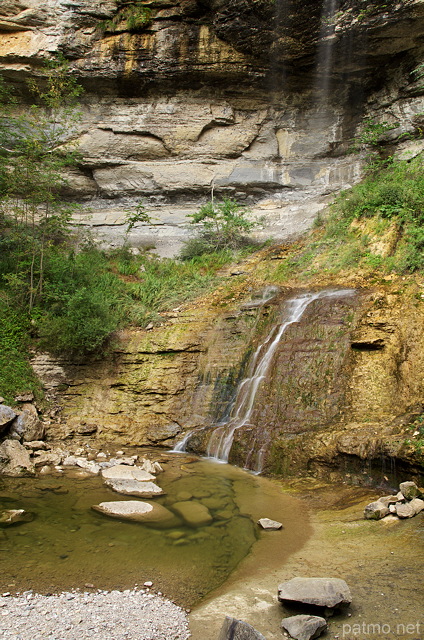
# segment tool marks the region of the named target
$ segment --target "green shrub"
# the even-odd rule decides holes
[[[199,230],[196,236],[187,241],[181,251],[180,256],[183,260],[189,260],[197,256],[224,250],[236,250],[257,244],[247,236],[254,228],[260,225],[260,220],[248,219],[249,210],[244,206],[231,199],[225,199],[220,202],[211,201],[201,207],[199,211],[189,216],[193,225],[198,225]]]

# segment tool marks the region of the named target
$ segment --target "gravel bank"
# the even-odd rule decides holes
[[[76,591],[44,596],[30,591],[14,596],[4,595],[0,596],[0,637],[4,640],[87,640],[97,638],[104,640],[186,640],[190,636],[186,614],[181,608],[162,597],[143,590],[127,590],[123,591],[98,591],[91,593]]]

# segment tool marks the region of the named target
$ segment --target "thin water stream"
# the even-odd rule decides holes
[[[104,501],[132,499],[105,488],[99,477],[84,479],[50,477],[19,479],[3,478],[1,482],[0,509],[22,508],[33,514],[34,520],[0,529],[0,590],[13,592],[32,588],[40,592],[55,592],[65,589],[91,587],[104,589],[129,588],[152,579],[155,588],[185,606],[198,602],[204,595],[224,582],[261,536],[256,520],[260,516],[281,517],[297,502],[278,491],[269,496],[269,481],[251,475],[237,468],[208,461],[196,461],[183,455],[169,457],[165,472],[157,477],[166,495],[156,500],[172,510],[174,503],[180,501],[198,502],[207,507],[212,517],[211,523],[200,526],[189,526],[182,521],[171,529],[159,529],[139,523],[124,522],[106,517],[92,510],[91,505]],[[298,507],[293,528],[288,521],[284,532],[280,532],[281,543],[290,549],[292,539],[297,547],[307,536],[307,519]]]

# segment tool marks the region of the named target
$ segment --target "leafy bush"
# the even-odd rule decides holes
[[[197,256],[222,250],[234,250],[255,245],[254,241],[247,237],[249,233],[260,224],[259,220],[248,219],[249,210],[244,206],[231,199],[225,199],[221,202],[211,201],[201,207],[199,211],[189,216],[191,219],[190,223],[200,227],[197,235],[186,242],[180,254],[182,260],[188,260]]]

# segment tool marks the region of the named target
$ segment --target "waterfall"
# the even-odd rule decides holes
[[[321,16],[321,24],[319,38],[319,45],[317,58],[315,88],[316,99],[319,104],[327,105],[329,100],[331,75],[333,64],[333,47],[335,38],[334,35],[334,21],[339,5],[339,0],[324,0]]]
[[[248,368],[247,375],[238,386],[229,419],[225,423],[221,423],[215,426],[209,441],[206,453],[210,457],[224,462],[228,461],[235,432],[248,424],[255,406],[255,400],[262,383],[266,377],[272,363],[274,354],[283,335],[289,326],[299,321],[310,304],[318,299],[326,297],[340,297],[353,294],[354,290],[348,289],[342,290],[326,290],[318,292],[309,292],[303,293],[287,301],[283,317],[280,323],[273,326],[266,339],[260,344],[251,358]],[[194,431],[190,431],[182,441],[175,446],[174,451],[184,451]],[[265,454],[265,450],[263,446],[258,454],[255,470],[260,472]]]

